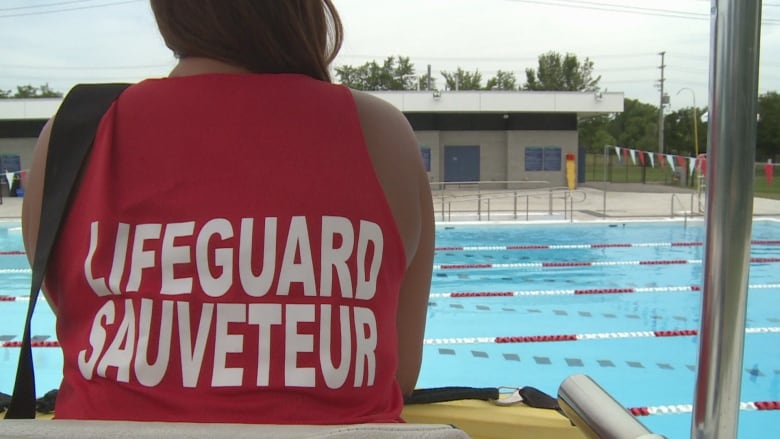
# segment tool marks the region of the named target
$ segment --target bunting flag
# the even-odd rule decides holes
[[[622,160],[621,159],[621,148],[617,146],[615,146],[615,150],[617,157],[618,161]]]
[[[648,156],[650,160],[651,165],[654,169],[655,165],[654,154],[652,153],[648,153]]]
[[[772,185],[773,175],[773,170],[774,166],[772,163],[771,158],[764,166],[764,171],[766,179],[768,185]]]
[[[623,155],[624,163],[627,163],[629,153],[628,149],[624,148],[622,151]]]
[[[662,154],[658,154],[659,166],[663,168],[665,166],[665,162],[664,155]]]
[[[667,161],[669,164],[673,172],[675,171],[674,156],[670,155],[667,154],[666,157]]]
[[[633,165],[636,165],[636,153],[637,151],[633,149],[630,149],[629,152],[632,162]]]
[[[696,165],[696,159],[692,157],[688,158],[689,175],[692,176],[693,176]]]
[[[6,177],[9,191],[13,183],[14,173],[14,172],[6,171]]]
[[[681,156],[673,156],[676,157],[678,165],[682,168],[684,168],[686,164],[686,162],[685,157]]]
[[[642,167],[645,167],[645,153],[642,151],[638,151],[639,159]]]

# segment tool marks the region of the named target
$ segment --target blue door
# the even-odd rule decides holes
[[[444,182],[467,182],[480,180],[480,146],[444,146],[444,153],[445,164],[444,171]]]

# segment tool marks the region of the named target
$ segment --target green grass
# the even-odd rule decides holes
[[[681,170],[679,166],[675,166],[675,170],[683,172],[674,173],[666,162],[663,167],[656,162],[655,167],[651,167],[649,161],[644,168],[639,163],[638,157],[636,166],[629,160],[619,161],[614,153],[607,155],[606,165],[604,154],[586,154],[586,170],[585,181],[590,182],[605,182],[605,170],[607,181],[617,183],[642,183],[653,184],[680,185],[679,178],[685,178],[686,168]],[[772,184],[767,183],[763,163],[756,163],[754,177],[754,195],[758,197],[776,199],[780,199],[780,169],[775,169]],[[692,188],[695,181],[692,177],[693,182],[688,184]]]

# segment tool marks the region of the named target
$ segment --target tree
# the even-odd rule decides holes
[[[510,71],[505,71],[499,70],[495,77],[489,78],[486,84],[485,90],[517,90],[517,82],[516,77],[514,73]]]
[[[374,61],[367,62],[361,66],[355,67],[350,65],[338,66],[335,70],[340,82],[346,86],[358,90],[378,91],[391,90],[416,90],[419,78],[415,73],[409,57],[397,56],[389,56],[381,65]]]
[[[32,85],[27,85],[17,86],[17,91],[13,95],[10,90],[8,91],[0,90],[0,98],[52,98],[63,97],[62,93],[51,89],[47,83],[40,86],[39,88]]]
[[[692,156],[696,154],[695,142],[698,142],[698,152],[703,154],[706,150],[707,128],[705,123],[701,122],[700,115],[707,110],[695,108],[696,120],[694,120],[694,107],[689,107],[678,110],[670,114],[665,116],[664,143],[669,146],[668,151],[674,153],[683,155]],[[694,121],[696,124],[696,132],[694,132]]]
[[[445,83],[448,90],[480,90],[482,87],[481,83],[482,81],[482,76],[478,69],[473,72],[468,72],[459,67],[456,72],[441,71],[442,76],[445,78]]]
[[[607,115],[600,115],[588,118],[578,121],[578,127],[579,145],[584,146],[588,152],[593,152],[600,153],[603,149],[605,145],[615,145],[616,141],[609,129],[610,125],[613,121],[611,116]]]
[[[658,147],[657,129],[658,113],[658,108],[650,104],[643,103],[637,100],[627,98],[624,101],[624,111],[616,115],[609,126],[609,132],[613,137],[618,145],[634,149],[639,149],[647,151],[656,151]]]
[[[427,73],[424,74],[419,77],[420,85],[419,90],[436,90],[436,79]],[[429,79],[430,81],[430,88],[429,85]]]
[[[526,82],[522,89],[529,90],[568,91],[597,91],[600,77],[593,78],[593,62],[587,58],[580,64],[576,55],[569,53],[563,56],[555,51],[551,51],[538,56],[538,69],[526,68]]]
[[[775,161],[780,153],[780,93],[773,91],[760,96],[758,100],[758,107],[759,119],[757,129],[757,159],[761,161],[771,158]]]

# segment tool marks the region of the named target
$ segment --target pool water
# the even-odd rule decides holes
[[[638,418],[652,430],[670,438],[690,437],[690,405],[693,399],[699,338],[686,331],[699,330],[704,246],[703,223],[671,221],[585,224],[511,225],[437,225],[437,243],[423,363],[418,387],[461,386],[534,386],[554,396],[566,376],[583,373],[592,377],[627,408],[647,407],[657,414]],[[756,221],[753,226],[747,320],[741,402],[780,401],[780,222]],[[30,278],[26,256],[22,254],[21,233],[18,222],[0,222],[0,294],[16,300],[0,301],[0,342],[20,341]],[[739,419],[739,438],[780,437],[780,411],[742,410]],[[58,349],[33,348],[38,395],[57,387],[61,378],[62,359]],[[18,354],[18,348],[0,348],[0,392],[11,393]],[[55,339],[54,319],[43,300],[39,303],[33,321],[33,338],[42,341]]]
[[[654,223],[632,222],[628,223],[576,225],[442,225],[437,228],[437,246],[420,385],[426,388],[451,385],[486,386],[534,386],[554,396],[566,376],[583,373],[592,377],[627,408],[648,407],[655,412],[675,412],[638,418],[653,431],[671,438],[690,437],[690,407],[679,407],[692,404],[698,352],[698,337],[687,331],[700,329],[701,286],[703,278],[704,228],[701,222],[670,222]],[[747,320],[741,402],[780,401],[780,242],[780,222],[756,221],[753,226]],[[739,438],[780,437],[780,411],[741,411]],[[498,339],[523,342],[496,343]]]

